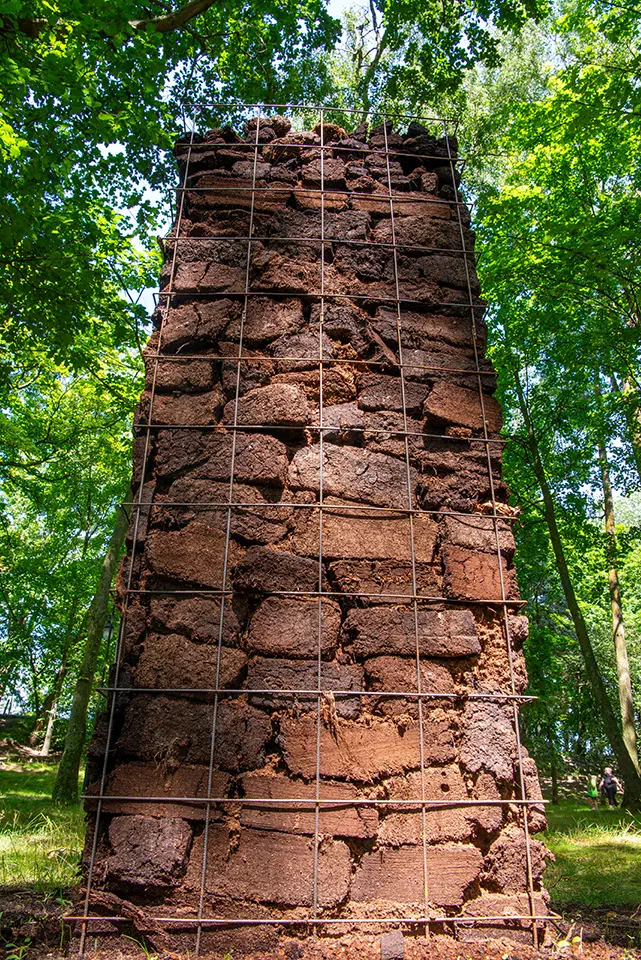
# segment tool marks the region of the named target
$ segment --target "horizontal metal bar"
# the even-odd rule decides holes
[[[265,101],[252,103],[231,100],[202,102],[188,101],[181,101],[180,110],[194,110],[198,111],[218,107],[230,108],[228,112],[240,110],[259,110],[261,123],[270,119],[265,111],[276,109],[281,109],[301,112],[307,114],[314,112],[325,114],[337,113],[354,114],[361,116],[383,117],[385,122],[390,118],[437,123],[443,125],[450,123],[458,123],[458,118],[436,117],[409,114],[393,111],[382,111],[378,109],[349,108],[338,105],[309,104],[298,102],[278,103]]]
[[[389,925],[462,924],[471,925],[482,923],[515,922],[557,922],[562,918],[558,915],[513,914],[493,916],[465,916],[461,915],[432,917],[419,915],[414,917],[324,918],[293,919],[217,918],[161,917],[150,915],[148,920],[153,924],[172,924],[194,926],[286,926],[290,927],[350,924]],[[93,915],[93,916],[72,915],[63,917],[65,921],[86,923],[99,922],[115,922],[134,923],[139,930],[140,921],[139,917]],[[153,932],[153,927],[147,932]]]
[[[447,436],[422,432],[376,428],[370,428],[346,425],[324,426],[312,424],[291,425],[277,424],[230,424],[221,422],[205,424],[176,424],[157,422],[148,423],[135,421],[132,428],[141,430],[154,429],[167,429],[213,431],[221,432],[220,427],[224,427],[225,433],[230,432],[261,431],[290,433],[294,431],[298,432],[303,430],[334,433],[347,432],[365,434],[376,436],[401,437],[415,437],[422,440],[427,439],[443,440],[456,439],[460,441],[467,442],[474,440],[485,445],[496,443],[504,445],[509,442],[509,438],[493,437],[465,437],[451,438]]]
[[[360,246],[365,248],[402,249],[428,253],[462,255],[475,259],[476,255],[475,251],[471,251],[460,248],[443,248],[420,245],[399,243],[386,243],[378,241],[364,240],[352,240],[335,237],[311,237],[289,236],[285,237],[253,235],[249,237],[244,235],[238,236],[192,236],[188,235],[176,236],[169,233],[160,238],[168,245],[175,242],[179,243],[187,241],[192,242],[269,242],[276,241],[284,243],[293,242]]]
[[[320,189],[301,187],[273,187],[269,186],[261,187],[256,186],[246,187],[241,187],[230,182],[230,186],[176,186],[171,189],[176,193],[200,193],[213,194],[230,193],[234,194],[243,193],[249,193],[253,196],[262,193],[293,195],[341,196],[376,202],[409,203],[419,202],[445,205],[455,207],[462,206],[467,209],[467,204],[462,201],[452,201],[435,198],[431,195],[417,192],[399,193],[354,191],[330,188]],[[201,171],[191,176],[207,176],[207,172]],[[333,241],[327,239],[322,242],[328,243]],[[288,238],[279,238],[285,240]]]
[[[347,154],[364,154],[368,156],[393,157],[405,157],[417,160],[425,160],[440,161],[442,166],[456,166],[460,164],[462,169],[466,162],[466,157],[455,155],[450,156],[435,154],[417,153],[399,148],[395,149],[389,149],[371,148],[366,145],[361,148],[348,146],[340,146],[337,141],[331,141],[326,144],[305,144],[283,140],[256,144],[246,141],[231,143],[211,142],[205,141],[200,143],[186,144],[176,144],[177,148],[191,149],[192,154],[204,153],[208,151],[226,150],[233,151],[246,149],[255,151],[257,147],[261,157],[262,151],[266,146],[274,149],[308,151],[332,151]],[[333,192],[330,187],[325,192]],[[214,167],[213,170],[225,168]]]
[[[301,805],[329,807],[386,807],[390,806],[420,808],[427,806],[433,807],[492,806],[539,806],[549,804],[547,800],[519,799],[507,800],[499,799],[488,800],[468,799],[462,800],[420,799],[397,799],[351,798],[347,799],[283,798],[215,797],[180,797],[166,796],[162,797],[105,795],[82,793],[82,800],[113,802],[185,803],[191,805],[208,804],[231,805],[229,804],[250,805],[259,804],[269,806],[284,806]]]
[[[281,508],[306,510],[333,511],[362,511],[372,513],[392,513],[403,517],[424,515],[443,517],[450,516],[470,519],[475,518],[511,522],[518,520],[517,516],[504,516],[492,513],[477,513],[440,510],[427,510],[412,508],[385,507],[351,504],[312,503],[307,503],[268,501],[258,503],[246,502],[213,501],[207,502],[185,501],[122,501],[121,506],[137,507],[142,508],[184,507],[189,508],[199,506],[205,508],[235,509],[256,508],[277,509]]]
[[[262,297],[287,298],[323,300],[342,300],[400,304],[412,304],[431,307],[464,309],[468,310],[481,308],[486,309],[487,303],[478,301],[471,303],[467,301],[441,301],[419,300],[401,297],[397,298],[370,294],[341,294],[316,291],[309,292],[296,290],[284,291],[278,291],[247,289],[248,290],[229,291],[209,290],[199,291],[161,290],[154,293],[154,298],[169,297],[196,299],[203,297],[211,299],[219,298],[228,299],[232,297]]]
[[[126,594],[173,596],[178,595],[221,596],[247,595],[274,596],[287,596],[297,598],[328,598],[357,598],[383,600],[399,600],[403,602],[420,602],[434,604],[474,606],[509,607],[521,608],[529,602],[524,600],[483,599],[434,597],[410,593],[406,594],[368,593],[345,591],[301,591],[234,589],[211,588],[165,589],[152,590],[141,588],[125,588],[122,592]]]
[[[387,150],[365,147],[361,148],[340,146],[335,142],[323,146],[319,144],[305,144],[271,141],[267,143],[258,144],[259,151],[267,147],[275,149],[309,151],[323,150],[347,154],[363,154],[369,156],[379,156],[384,158],[403,157],[419,160],[440,161],[441,166],[456,167],[460,164],[459,175],[466,163],[466,158],[459,156],[448,157],[435,154],[416,153],[399,149],[391,149]],[[193,145],[192,153],[204,153],[208,151],[225,150],[234,151],[246,148],[255,149],[254,144],[246,142],[232,143],[214,143],[208,142]],[[197,176],[226,169],[222,167],[213,167],[207,170],[200,170],[190,175]],[[330,187],[325,187],[324,193],[337,193]],[[446,201],[466,206],[468,205],[462,201]],[[355,191],[352,192],[358,196],[367,194]]]
[[[450,373],[471,376],[497,376],[496,370],[488,370],[484,371],[476,367],[464,368],[454,368],[443,366],[420,364],[397,360],[374,361],[365,359],[359,359],[328,357],[308,357],[297,355],[289,355],[279,356],[266,354],[241,356],[217,354],[183,354],[145,353],[145,362],[154,360],[174,362],[179,361],[190,362],[202,360],[221,363],[266,362],[274,363],[292,361],[324,366],[338,364],[392,367],[400,369],[417,369],[427,371]]]
[[[316,689],[287,689],[275,688],[253,689],[217,687],[211,688],[188,688],[178,687],[164,688],[158,687],[102,686],[95,689],[102,693],[187,694],[209,694],[239,696],[265,695],[274,696],[306,696],[317,698],[330,693],[335,697],[353,698],[363,696],[368,697],[430,700],[434,699],[451,700],[468,700],[520,702],[530,702],[538,700],[538,697],[517,694],[461,693],[435,693],[411,691],[364,690]],[[331,661],[322,661],[323,664]]]

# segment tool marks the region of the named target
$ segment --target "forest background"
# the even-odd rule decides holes
[[[518,577],[532,625],[525,648],[534,703],[523,712],[524,742],[553,782],[563,772],[593,773],[610,760],[625,779],[629,803],[641,803],[636,737],[641,713],[641,373],[641,87],[641,8],[607,0],[424,0],[377,0],[344,9],[339,23],[321,0],[190,0],[181,6],[158,0],[0,0],[0,669],[0,713],[23,714],[33,750],[65,749],[55,792],[62,802],[75,799],[82,753],[113,649],[109,588],[124,537],[131,462],[131,421],[143,381],[141,351],[149,331],[149,290],[155,288],[162,258],[157,241],[172,218],[173,141],[181,132],[181,103],[220,100],[307,102],[458,117],[461,152],[467,158],[463,188],[473,211],[492,352],[505,414],[505,474],[521,516],[516,524]],[[203,130],[217,119],[203,108]]]

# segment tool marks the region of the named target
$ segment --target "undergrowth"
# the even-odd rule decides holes
[[[0,773],[0,886],[26,886],[38,893],[54,895],[77,882],[80,856],[84,840],[84,815],[80,804],[67,807],[54,804],[50,797],[57,770],[50,765],[39,763],[12,763],[6,762]]]

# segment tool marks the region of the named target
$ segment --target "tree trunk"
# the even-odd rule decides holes
[[[638,409],[632,409],[629,399],[636,390],[629,381],[625,380],[622,389],[615,375],[611,372],[610,381],[613,391],[621,398],[623,412],[626,423],[632,454],[639,479],[641,480],[641,423]]]
[[[551,795],[551,800],[552,804],[558,805],[559,801],[558,784],[558,772],[556,748],[554,741],[551,722],[548,721],[547,728],[547,734],[550,752]]]
[[[639,766],[633,694],[624,626],[621,594],[617,566],[617,550],[615,517],[609,466],[606,449],[603,443],[598,443],[598,454],[603,486],[606,541],[606,552],[608,563],[608,579],[612,624],[612,635],[616,659],[620,707],[624,742],[628,752],[638,772]]]
[[[586,624],[578,603],[571,579],[557,522],[554,502],[543,464],[539,452],[538,445],[518,374],[515,370],[514,379],[519,405],[526,428],[533,467],[543,498],[544,512],[557,567],[564,594],[573,622],[577,638],[584,662],[588,679],[598,708],[602,716],[605,732],[615,755],[620,773],[625,781],[625,804],[641,808],[641,778],[623,740],[616,716],[609,699],[603,678],[591,644]]]
[[[78,798],[78,776],[83,752],[85,747],[87,715],[100,648],[109,608],[109,592],[129,523],[130,509],[118,505],[114,527],[104,559],[98,585],[86,616],[86,640],[83,658],[76,683],[65,743],[52,796],[55,802],[74,803]],[[129,488],[125,500],[130,502],[132,494]]]
[[[44,757],[48,757],[50,753],[51,743],[52,739],[57,707],[57,702],[54,702],[50,710],[49,710],[45,735],[42,747],[40,751],[40,756]]]

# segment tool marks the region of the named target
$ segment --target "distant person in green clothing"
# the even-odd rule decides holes
[[[612,767],[605,768],[603,776],[599,784],[599,788],[603,791],[611,808],[618,806],[616,799],[617,791],[623,792],[623,787],[620,781],[613,774]]]
[[[595,774],[589,777],[588,790],[588,805],[593,809],[598,809],[598,800],[599,796],[598,783],[598,778]]]

